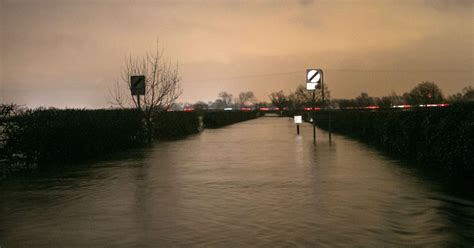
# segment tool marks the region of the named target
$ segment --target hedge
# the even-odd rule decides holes
[[[257,118],[262,114],[257,111],[217,111],[213,112],[204,112],[204,122],[205,128],[217,128],[232,124],[239,122]]]
[[[147,125],[145,125],[143,113],[137,110],[92,110],[70,109],[63,110],[55,109],[41,109],[37,110],[29,110],[23,114],[4,120],[4,135],[6,139],[2,147],[0,159],[9,160],[22,157],[24,163],[46,164],[69,163],[103,156],[105,154],[145,145],[148,141]],[[154,138],[161,139],[176,138],[198,132],[199,126],[198,117],[196,113],[171,112],[158,114],[155,118],[153,128]]]
[[[458,104],[443,108],[422,108],[403,111],[386,110],[370,111],[331,111],[332,131],[351,136],[380,148],[398,157],[415,161],[424,167],[435,168],[443,172],[461,174],[474,172],[474,104]],[[315,114],[316,126],[328,130],[327,114]]]

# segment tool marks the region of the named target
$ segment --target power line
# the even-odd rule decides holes
[[[400,69],[402,70],[396,69],[382,69],[376,70],[356,69],[334,69],[328,68],[330,69],[325,69],[325,71],[337,71],[358,72],[388,72],[392,73],[405,72],[412,72],[410,73],[419,72],[425,72],[436,73],[436,72],[440,73],[465,72],[465,73],[470,72],[470,73],[474,72],[473,70],[469,70],[451,69],[428,69],[418,70]]]
[[[413,70],[381,69],[377,70],[359,69],[352,69],[332,68],[328,68],[323,70],[326,71],[346,72],[367,73],[417,73],[415,72],[424,73],[422,72],[431,73],[473,73],[474,71],[472,70],[448,69],[437,69]],[[252,74],[240,75],[223,78],[215,78],[207,79],[193,80],[193,82],[218,81],[225,81],[239,79],[266,77],[286,75],[296,74],[298,73],[304,76],[305,71],[289,71],[287,72],[279,72],[259,74]]]
[[[282,75],[287,75],[299,73],[304,73],[304,71],[292,71],[290,72],[283,72],[277,73],[279,72],[274,73],[260,74],[251,74],[241,75],[223,78],[206,79],[193,81],[194,82],[213,81],[221,81],[238,79],[255,78],[262,77],[266,77]]]

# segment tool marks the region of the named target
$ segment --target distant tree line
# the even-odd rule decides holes
[[[378,97],[369,96],[367,92],[363,92],[358,96],[352,99],[331,99],[330,92],[325,84],[325,107],[336,109],[355,108],[362,108],[371,106],[375,106],[383,108],[387,108],[399,105],[420,105],[446,103],[463,102],[470,102],[474,101],[474,89],[470,86],[463,88],[461,92],[445,97],[439,87],[434,82],[422,82],[408,92],[399,95],[394,92],[386,96]],[[307,91],[304,86],[299,85],[295,91],[289,94],[285,94],[282,90],[271,93],[269,96],[272,105],[279,108],[298,109],[305,107],[312,107],[312,97],[311,92]],[[321,107],[322,103],[321,92],[316,91],[316,107]]]
[[[328,88],[327,83],[324,87],[324,95],[325,99],[324,104],[325,108],[338,109],[350,109],[365,108],[370,106],[374,106],[382,108],[387,108],[404,105],[411,105],[416,106],[420,105],[445,103],[468,102],[474,101],[474,88],[471,86],[464,87],[461,92],[445,97],[438,85],[432,82],[425,81],[418,84],[413,89],[400,95],[394,92],[382,97],[374,97],[365,92],[351,99],[331,99],[331,92]],[[220,92],[216,100],[207,102],[199,101],[193,104],[189,103],[177,103],[173,105],[172,109],[177,110],[182,110],[188,108],[195,110],[222,110],[226,108],[238,109],[243,107],[258,108],[264,108],[262,107],[294,110],[313,107],[313,92],[306,90],[305,85],[298,85],[295,90],[287,94],[282,90],[273,92],[268,95],[270,102],[258,101],[255,95],[252,91],[246,91],[239,93],[238,97],[234,98],[232,94],[226,91]],[[323,105],[321,90],[315,90],[315,107],[322,107]]]
[[[294,92],[292,92],[287,95],[281,90],[276,92],[272,92],[269,96],[270,101],[272,105],[280,109],[286,109],[284,108],[293,109],[300,109],[306,107],[313,107],[313,92],[307,90],[304,85],[298,85]],[[323,102],[322,99],[322,94],[321,89],[318,89],[314,92],[315,96],[315,102],[314,100],[315,107],[321,107]],[[327,86],[328,85],[324,85],[324,91],[326,105],[330,97],[330,92]]]
[[[471,86],[464,87],[461,92],[445,97],[440,88],[433,82],[426,81],[420,83],[408,92],[404,93],[400,95],[394,92],[382,97],[374,97],[365,92],[351,99],[331,99],[331,92],[326,84],[324,87],[325,100],[324,107],[334,109],[359,108],[363,108],[371,106],[376,106],[382,108],[387,108],[404,105],[411,105],[416,106],[420,105],[433,104],[463,102],[470,102],[474,101],[474,88]],[[263,108],[261,107],[295,110],[313,107],[313,92],[306,90],[305,85],[298,85],[294,91],[286,93],[282,90],[276,91],[269,94],[269,102],[263,101],[258,101],[252,91],[246,91],[239,93],[238,97],[233,98],[233,94],[226,91],[219,92],[217,100],[208,102],[200,101],[193,104],[189,103],[177,103],[173,105],[172,109],[177,110],[182,110],[187,108],[195,110],[222,110],[226,108],[238,109],[243,107],[252,108]],[[322,107],[323,103],[321,89],[315,91],[315,107]]]
[[[218,98],[214,101],[205,102],[203,101],[199,101],[193,104],[189,103],[176,103],[170,108],[173,110],[182,110],[186,109],[201,110],[222,110],[226,108],[238,109],[243,107],[256,108],[254,107],[267,106],[269,103],[259,103],[255,95],[252,91],[244,91],[238,94],[238,97],[234,97],[234,95],[226,91],[223,91],[218,94]]]
[[[176,103],[170,108],[173,110],[183,110],[187,109],[200,110],[222,110],[226,108],[238,109],[241,108],[247,108],[256,109],[265,107],[270,108],[303,108],[308,102],[312,101],[312,92],[307,91],[304,85],[299,85],[293,93],[287,95],[282,91],[274,92],[269,95],[269,102],[265,101],[259,101],[255,96],[254,92],[250,91],[244,91],[239,93],[237,97],[227,91],[223,91],[218,94],[218,98],[216,100],[207,102],[202,101],[198,101],[194,104],[190,103]],[[322,100],[320,90],[317,90],[315,94],[316,104],[321,106]],[[328,100],[330,96],[330,92],[325,86],[325,96]]]

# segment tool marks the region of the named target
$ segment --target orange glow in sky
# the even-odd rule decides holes
[[[0,0],[1,32],[0,40],[1,56],[1,100],[34,106],[78,107],[108,107],[106,97],[115,80],[119,78],[124,57],[129,54],[139,55],[152,48],[157,37],[165,50],[166,56],[179,64],[184,92],[179,101],[189,102],[215,100],[219,92],[225,90],[237,95],[242,91],[252,90],[260,101],[268,101],[268,93],[280,90],[288,92],[305,83],[306,68],[322,68],[332,96],[336,98],[351,98],[363,91],[375,96],[408,91],[418,83],[427,80],[436,82],[446,94],[452,94],[473,83],[474,52],[473,2],[462,0],[353,0],[315,0],[211,1],[118,1]]]

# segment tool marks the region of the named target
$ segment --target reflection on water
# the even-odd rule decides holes
[[[136,247],[211,246],[233,247],[238,246],[348,246],[453,246],[459,244],[472,247],[474,234],[474,203],[469,200],[447,195],[434,183],[425,181],[408,168],[355,141],[335,135],[332,144],[328,143],[324,132],[319,130],[317,146],[312,145],[312,128],[308,125],[302,125],[302,135],[298,136],[291,120],[284,118],[262,118],[215,130],[206,130],[201,134],[177,141],[159,143],[152,148],[131,152],[119,159],[98,162],[86,168],[69,171],[65,177],[57,174],[37,176],[33,180],[9,179],[1,184],[0,227],[0,247],[31,246],[35,247],[106,246]]]

